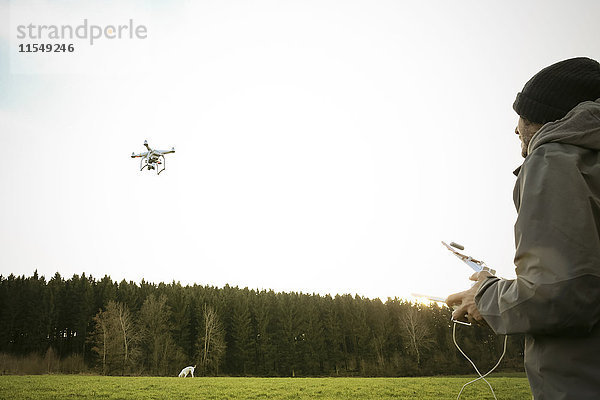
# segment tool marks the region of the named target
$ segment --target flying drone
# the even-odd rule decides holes
[[[149,170],[156,170],[158,175],[166,169],[166,161],[164,155],[176,152],[173,146],[170,150],[156,150],[149,147],[147,140],[145,140],[144,145],[148,151],[138,154],[132,153],[131,157],[134,158],[140,157],[140,172],[145,168]]]

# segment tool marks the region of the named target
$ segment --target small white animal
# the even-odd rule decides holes
[[[186,367],[182,369],[178,376],[179,377],[184,377],[184,378],[188,376],[188,374],[191,374],[192,379],[194,376],[194,371],[196,367],[196,365],[192,366],[194,367],[190,366]]]

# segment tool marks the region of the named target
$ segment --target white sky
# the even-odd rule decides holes
[[[35,269],[48,278],[58,271],[64,276],[83,273],[120,279],[207,284],[321,293],[355,293],[371,297],[408,297],[412,291],[442,296],[467,287],[470,270],[442,247],[439,240],[462,242],[468,254],[483,259],[504,277],[514,277],[512,228],[516,215],[512,202],[513,171],[521,162],[519,140],[513,133],[517,118],[511,107],[517,92],[534,73],[553,62],[576,56],[600,57],[597,22],[600,15],[600,1],[346,1],[339,0],[267,1],[60,1],[29,3],[0,1],[0,274],[32,274]],[[78,40],[73,54],[17,54],[15,25],[24,17],[36,24],[127,22],[130,18],[148,27],[148,39],[99,42],[93,46]],[[161,176],[139,170],[139,159],[130,159],[131,152],[141,152],[145,138],[155,148],[176,148]]]

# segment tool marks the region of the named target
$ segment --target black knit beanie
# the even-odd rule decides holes
[[[513,108],[517,114],[531,122],[542,124],[563,118],[569,111],[581,102],[600,98],[600,65],[597,61],[583,57],[565,60],[544,68],[530,79],[525,85],[522,92],[518,93]]]

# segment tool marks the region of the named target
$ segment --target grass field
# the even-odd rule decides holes
[[[46,399],[200,399],[204,400],[271,399],[364,399],[374,400],[397,399],[455,399],[461,387],[470,378],[460,377],[385,378],[191,378],[184,379],[173,377],[114,377],[75,375],[37,375],[35,376],[0,376],[0,399],[14,400],[27,399],[41,400]],[[489,379],[493,386],[498,399],[531,399],[528,383],[525,377],[498,377]],[[487,386],[481,381],[466,388],[461,399],[484,399],[493,398]]]

